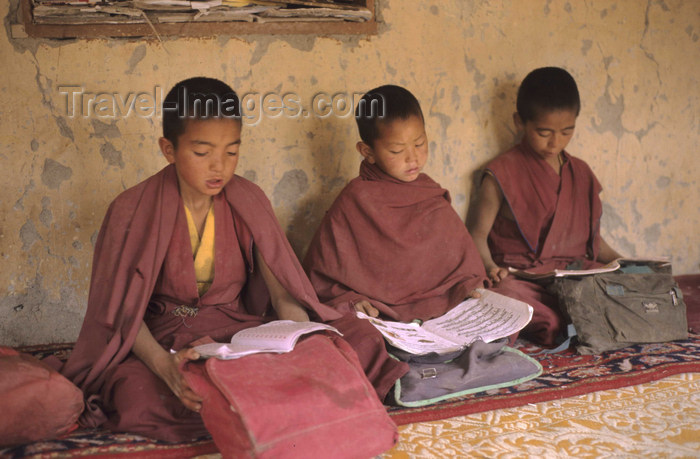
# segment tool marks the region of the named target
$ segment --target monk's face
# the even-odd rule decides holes
[[[181,194],[186,201],[192,201],[196,202],[209,199],[220,192],[233,176],[238,162],[241,139],[241,122],[235,119],[223,118],[219,119],[197,120],[188,121],[185,126],[185,131],[178,139],[177,149],[168,139],[160,138],[161,149],[168,162],[175,165],[177,172]]]
[[[535,120],[531,120],[523,123],[517,114],[515,116],[515,122],[517,127],[523,131],[523,140],[543,159],[553,164],[557,164],[559,160],[559,155],[566,147],[573,136],[577,116],[575,111],[571,110],[555,110],[541,113]]]
[[[383,123],[378,126],[380,135],[370,146],[361,141],[358,145],[358,150],[371,164],[376,164],[386,173],[392,177],[404,182],[410,182],[415,180],[421,172],[428,158],[428,141],[423,120],[417,116],[411,116],[406,119],[397,119],[387,123]]]

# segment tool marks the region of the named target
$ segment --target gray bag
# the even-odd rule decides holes
[[[552,292],[557,295],[562,312],[568,317],[575,330],[577,345],[577,351],[581,354],[595,354],[605,351],[622,348],[635,344],[661,342],[688,339],[686,309],[680,289],[670,273],[658,272],[648,269],[645,274],[634,269],[631,274],[618,271],[581,277],[557,278],[549,287]]]
[[[422,406],[448,399],[488,390],[516,385],[541,375],[542,367],[537,361],[515,349],[505,346],[506,340],[489,343],[477,340],[465,350],[447,355],[433,353],[424,355],[413,355],[394,348],[389,351],[401,360],[408,362],[410,369],[395,385],[390,403],[410,407]]]

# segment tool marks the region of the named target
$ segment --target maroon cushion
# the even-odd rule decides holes
[[[4,346],[0,346],[0,446],[7,446],[55,438],[70,431],[76,427],[76,422],[83,409],[83,392],[71,382],[51,368],[32,356]]]

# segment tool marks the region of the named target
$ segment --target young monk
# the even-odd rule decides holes
[[[449,193],[422,171],[428,157],[428,142],[422,110],[416,98],[404,88],[387,85],[372,90],[364,95],[355,113],[361,141],[355,146],[364,159],[360,166],[360,174],[344,188],[325,216],[309,248],[304,265],[321,300],[349,317],[355,317],[355,311],[361,311],[371,316],[409,322],[415,319],[426,320],[442,315],[471,295],[475,288],[484,287],[486,276],[477,250],[461,219],[451,206]]]
[[[150,178],[119,195],[109,207],[96,244],[87,313],[76,345],[62,372],[84,390],[88,404],[80,423],[91,428],[103,424],[114,431],[127,431],[167,441],[185,441],[208,434],[199,414],[202,399],[189,388],[177,367],[184,361],[199,358],[189,344],[206,336],[218,341],[228,341],[235,332],[275,318],[305,321],[311,317],[325,321],[341,317],[337,312],[319,303],[315,293],[285,237],[262,190],[250,182],[234,174],[241,148],[241,123],[238,98],[230,87],[215,79],[193,78],[176,84],[164,100],[163,135],[158,144],[169,165]]]
[[[480,253],[490,279],[498,286],[495,291],[529,303],[534,309],[533,319],[522,334],[537,343],[552,347],[563,330],[564,325],[554,297],[538,284],[508,276],[508,267],[543,272],[572,266],[582,270],[602,265],[621,256],[600,237],[600,222],[602,207],[599,195],[602,188],[589,166],[584,161],[569,154],[565,149],[573,136],[580,109],[580,100],[576,82],[568,72],[560,68],[548,67],[534,70],[523,80],[517,95],[517,111],[513,116],[516,127],[522,132],[522,141],[487,164],[482,174],[475,211],[469,218],[468,226]]]

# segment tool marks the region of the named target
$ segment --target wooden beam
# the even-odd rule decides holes
[[[31,0],[20,0],[25,34],[30,37],[63,39],[78,38],[105,38],[116,37],[154,39],[161,37],[209,37],[247,35],[254,34],[273,35],[292,34],[299,35],[303,34],[323,36],[334,35],[373,35],[377,33],[377,24],[375,18],[374,0],[366,0],[366,7],[372,12],[372,19],[365,22],[335,21],[311,21],[251,22],[202,22],[158,23],[118,24],[101,23],[91,24],[36,24],[33,19],[31,8]]]

